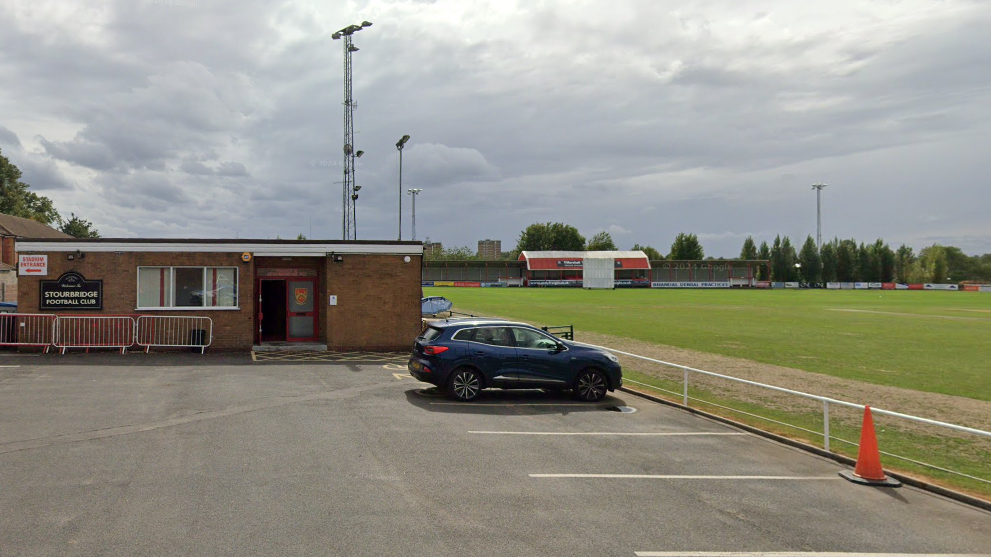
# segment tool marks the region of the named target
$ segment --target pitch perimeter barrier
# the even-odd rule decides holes
[[[0,317],[0,346],[27,346],[44,347],[46,354],[53,343],[56,319],[56,315],[46,314],[2,313]]]
[[[145,353],[149,352],[151,347],[181,347],[200,348],[201,354],[205,353],[205,348],[212,344],[212,335],[213,323],[211,318],[207,317],[165,316],[139,316],[136,322],[136,344],[145,348]]]
[[[631,383],[680,397],[682,406],[690,408],[693,401],[791,428],[797,429],[822,438],[824,451],[832,453],[830,441],[834,440],[854,446],[858,446],[857,442],[836,437],[830,433],[830,407],[850,408],[862,412],[866,406],[858,404],[734,377],[663,361],[611,348],[578,342],[574,343],[603,350],[683,371],[682,389],[680,393],[652,385],[625,378],[624,383]],[[689,396],[690,374],[696,374],[720,379],[816,401],[821,404],[823,429],[819,431],[805,428],[774,419]],[[991,432],[881,409],[872,406],[871,411],[876,416],[885,416],[935,427],[944,430],[949,430],[985,439],[991,439]],[[903,455],[882,451],[884,455],[924,467],[982,483],[991,487],[991,478],[982,478],[973,475],[913,459]]]

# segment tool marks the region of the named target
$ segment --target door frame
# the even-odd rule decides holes
[[[284,342],[313,342],[319,340],[320,330],[320,323],[318,277],[280,276],[256,277],[255,283],[257,296],[256,301],[257,305],[254,317],[257,325],[254,329],[255,336],[259,344],[263,343],[261,330],[262,324],[262,281],[280,281],[284,282],[286,296],[285,307],[286,314],[285,321],[286,333]],[[290,293],[290,282],[310,282],[314,308],[313,313],[313,337],[290,337],[289,331],[290,308],[290,296],[294,295]]]

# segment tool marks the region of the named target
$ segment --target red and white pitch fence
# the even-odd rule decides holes
[[[63,354],[70,348],[114,348],[123,353],[129,348],[136,345],[150,351],[150,347],[181,347],[200,348],[202,354],[212,342],[213,320],[207,317],[163,316],[66,316],[46,314],[11,314],[0,314],[0,346],[21,346],[44,347],[46,352],[52,347],[60,349]]]

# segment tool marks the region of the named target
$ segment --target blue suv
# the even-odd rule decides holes
[[[459,401],[472,401],[486,388],[517,389],[541,388],[559,390],[573,390],[578,399],[594,403],[622,385],[622,372],[616,356],[606,351],[566,342],[530,325],[502,320],[472,318],[431,322],[416,339],[408,365],[409,372],[419,380],[437,385]]]

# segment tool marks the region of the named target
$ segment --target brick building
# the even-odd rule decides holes
[[[17,300],[17,254],[15,250],[15,243],[18,238],[72,238],[68,235],[39,222],[29,219],[0,213],[0,302],[11,302]]]
[[[487,260],[496,260],[502,258],[501,244],[501,240],[494,240],[487,239],[478,241],[478,247],[477,254],[480,259]]]
[[[19,311],[84,315],[115,315],[204,316],[213,319],[213,347],[219,349],[249,349],[257,345],[322,345],[334,350],[406,350],[420,329],[421,269],[422,245],[418,242],[274,240],[65,239],[18,239],[17,248],[22,255],[46,256],[45,276],[21,276],[18,298]],[[73,273],[88,282],[103,284],[98,310],[75,306],[57,310],[46,309],[52,286]],[[42,281],[46,281],[44,300],[42,296]],[[74,304],[70,298],[59,303]]]

